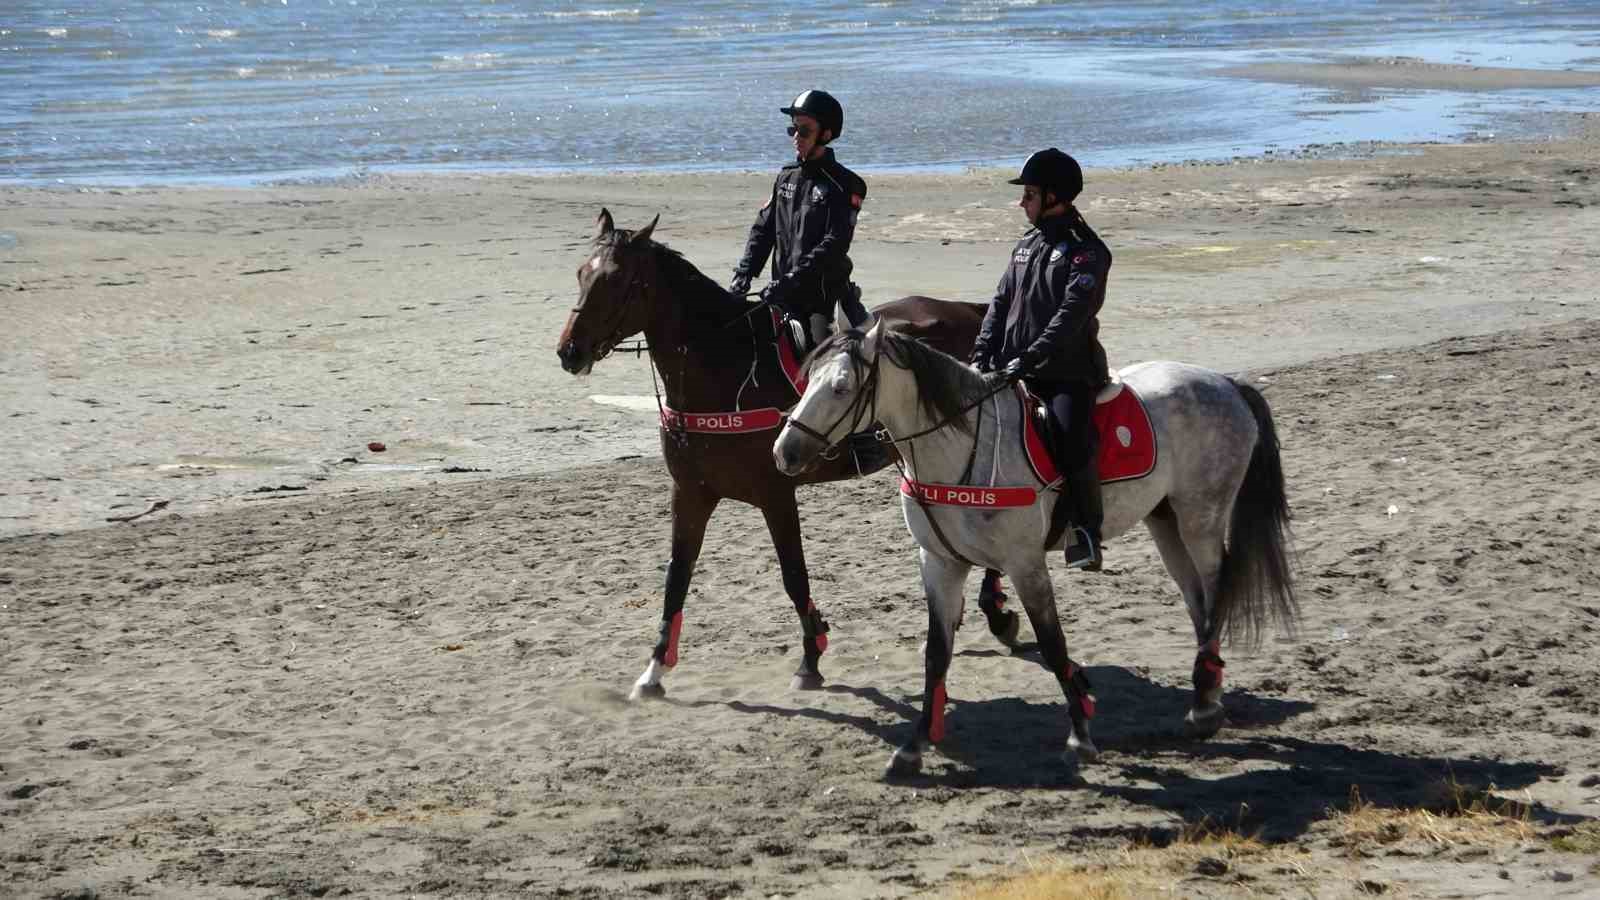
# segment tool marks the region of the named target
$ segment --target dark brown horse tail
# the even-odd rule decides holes
[[[1290,514],[1285,489],[1277,434],[1268,404],[1260,392],[1252,386],[1230,379],[1252,412],[1258,427],[1258,436],[1245,477],[1233,507],[1213,621],[1216,634],[1225,631],[1230,641],[1252,644],[1259,643],[1269,617],[1285,633],[1293,634],[1299,611],[1293,587],[1293,552],[1289,527]]]

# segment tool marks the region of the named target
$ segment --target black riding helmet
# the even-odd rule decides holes
[[[1055,193],[1059,201],[1071,204],[1083,190],[1083,174],[1078,162],[1071,156],[1054,147],[1033,153],[1026,160],[1018,177],[1010,180],[1009,184],[1041,187]]]
[[[829,93],[819,90],[807,90],[798,95],[789,106],[782,107],[780,111],[787,115],[804,114],[816,119],[822,128],[832,133],[830,140],[836,139],[841,135],[843,126],[843,112],[841,104]]]

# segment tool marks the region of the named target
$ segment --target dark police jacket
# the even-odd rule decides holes
[[[816,159],[786,165],[776,178],[770,198],[757,215],[735,275],[754,277],[772,253],[773,291],[767,299],[788,311],[831,315],[834,303],[846,294],[853,266],[848,254],[859,209],[867,188],[862,178],[836,161],[831,147]]]
[[[973,360],[998,367],[1019,355],[1024,359],[1030,379],[1057,384],[1104,385],[1108,380],[1105,353],[1098,340],[1098,313],[1103,303],[1112,256],[1105,244],[1073,208],[1067,214],[1043,220],[1016,245],[974,345]]]

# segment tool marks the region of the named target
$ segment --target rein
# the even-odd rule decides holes
[[[652,285],[642,282],[643,276],[636,270],[623,292],[623,300],[617,305],[607,324],[609,334],[599,344],[594,356],[596,364],[618,350],[638,356],[653,351],[647,340],[635,340],[625,344],[623,333],[635,304]],[[752,377],[760,358],[760,347],[754,345],[758,338],[750,317],[770,307],[772,303],[764,298],[755,304],[747,303],[742,311],[713,328],[698,332],[674,349],[683,356],[682,366],[686,369],[688,364],[687,353],[690,346],[716,335],[742,322],[751,326],[752,354],[751,359]],[[684,413],[669,410],[663,399],[662,386],[658,376],[659,361],[653,358],[651,369],[653,391],[663,428],[682,441],[689,430]],[[605,245],[615,254],[621,244],[614,240]],[[739,296],[742,301],[760,292],[747,291]],[[581,301],[571,312],[580,314],[584,307]],[[660,247],[652,242],[648,246],[655,251]]]
[[[907,443],[928,435],[947,427],[1012,385],[1012,381],[1004,380],[994,388],[984,393],[933,425],[917,432],[897,438],[881,427],[873,435],[879,442],[893,444]],[[846,434],[854,433],[863,420],[862,414],[866,411],[868,392],[867,387],[875,388],[871,393],[871,415],[864,420],[870,423],[877,420],[876,414],[875,393],[882,353],[881,340],[868,367],[868,373],[856,400],[825,431],[830,434],[852,412],[858,413]],[[795,419],[785,415],[787,423],[826,446],[831,445],[826,435]]]
[[[638,355],[650,350],[645,341],[634,341],[631,346],[623,347],[624,337],[621,333],[634,301],[640,294],[635,288],[639,283],[641,277],[636,273],[629,281],[623,300],[612,319],[609,336],[602,342],[594,357],[594,362],[599,362],[618,349]],[[769,306],[770,302],[763,298],[759,303],[750,305],[746,310],[718,327],[717,331],[727,328],[754,313]],[[605,244],[615,253],[621,244],[614,239]],[[581,301],[571,312],[580,314],[584,306]],[[741,297],[746,298],[759,293],[746,291]],[[652,241],[648,243],[653,247],[657,246]]]
[[[833,459],[827,454],[834,444],[828,437],[847,417],[852,419],[845,432],[845,436],[856,433],[863,421],[870,423],[876,421],[876,394],[882,351],[882,341],[875,344],[873,360],[867,364],[867,373],[861,384],[856,397],[846,409],[822,433],[786,413],[784,417],[785,423],[822,444],[824,458]],[[875,434],[875,439],[883,440],[884,429],[879,429]],[[863,363],[859,356],[852,354],[852,362]]]
[[[889,435],[886,430],[880,429],[875,436],[881,441],[888,443],[908,442],[945,428],[1002,391],[1010,387],[1014,382],[1003,380],[998,386],[980,396],[954,413],[932,426],[904,437],[896,438]]]
[[[855,399],[824,431],[819,431],[785,413],[786,423],[828,448],[831,444],[828,436],[847,418],[852,419],[845,435],[854,434],[864,419],[868,423],[877,421],[876,397],[885,337],[875,343],[873,359],[868,363],[852,352],[851,357],[855,363],[867,365],[867,374],[862,380]],[[890,435],[886,428],[879,428],[873,435],[878,441],[891,444],[908,444],[915,468],[915,447],[911,442],[947,427],[974,409],[978,409],[980,421],[974,431],[972,447],[962,481],[969,476],[976,457],[983,403],[1000,392],[1010,387],[1011,382],[1004,381],[999,385],[930,427],[900,438]],[[919,491],[913,491],[910,496],[917,502],[937,538],[951,556],[972,568],[980,566],[956,549],[933,514],[929,505]],[[903,483],[911,482],[903,460],[896,453],[894,461]],[[823,455],[828,458],[826,448]]]

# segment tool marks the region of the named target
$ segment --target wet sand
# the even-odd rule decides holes
[[[1383,88],[1469,92],[1550,89],[1569,89],[1600,86],[1600,72],[1585,70],[1543,70],[1429,62],[1413,57],[1358,57],[1319,62],[1268,62],[1228,68],[1220,73],[1253,80],[1341,88]]]

